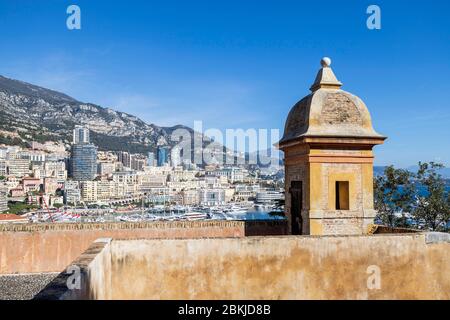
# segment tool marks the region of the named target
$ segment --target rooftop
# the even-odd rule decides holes
[[[15,222],[28,222],[28,218],[24,217],[14,214],[0,214],[0,223]]]
[[[321,68],[318,72],[314,82],[310,89],[312,93],[303,98],[298,102],[294,106],[289,113],[285,126],[284,134],[280,144],[303,137],[354,137],[371,138],[384,140],[386,138],[373,130],[371,118],[368,109],[362,100],[358,97],[350,93],[340,89],[342,83],[338,81],[331,67],[331,59],[326,57],[321,60]]]

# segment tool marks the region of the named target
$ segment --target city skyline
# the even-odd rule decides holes
[[[448,2],[435,2],[441,10],[431,9],[423,3],[396,2],[379,2],[382,14],[382,30],[369,30],[366,26],[366,3],[340,5],[329,2],[318,4],[297,4],[290,2],[281,7],[271,3],[259,6],[254,14],[254,2],[239,4],[239,12],[235,1],[222,5],[200,2],[188,5],[180,3],[173,4],[181,14],[160,3],[135,2],[141,10],[128,9],[121,1],[115,3],[78,1],[82,16],[82,29],[69,31],[65,25],[67,3],[48,2],[41,4],[25,1],[19,6],[0,0],[1,27],[4,33],[2,46],[9,49],[0,51],[0,74],[64,92],[82,101],[95,103],[138,116],[148,122],[163,126],[181,124],[193,127],[193,120],[202,120],[207,128],[231,129],[238,128],[283,128],[285,115],[301,96],[305,95],[319,67],[318,62],[322,56],[331,56],[337,77],[344,83],[343,88],[360,96],[371,111],[375,129],[389,138],[383,148],[376,148],[376,165],[392,164],[402,167],[414,165],[419,161],[438,161],[450,166],[450,155],[445,149],[450,132],[447,125],[450,113],[445,103],[448,93],[444,76],[450,69],[450,63],[445,59],[449,52],[448,25],[443,22]],[[324,17],[320,21],[306,13],[319,10]],[[43,37],[30,37],[30,30],[38,30]]]

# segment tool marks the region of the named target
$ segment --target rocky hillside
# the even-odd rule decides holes
[[[102,150],[122,150],[137,153],[144,153],[153,149],[158,145],[173,145],[169,135],[180,126],[170,127],[160,127],[156,125],[147,123],[135,116],[103,107],[90,103],[81,102],[62,93],[44,88],[20,81],[10,79],[0,76],[0,143],[15,144],[25,144],[31,141],[60,141],[68,144],[71,140],[72,130],[75,125],[86,125],[90,128],[92,141]],[[4,132],[14,132],[14,138]],[[193,134],[192,129],[186,127],[189,131]]]

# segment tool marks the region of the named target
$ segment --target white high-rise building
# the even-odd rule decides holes
[[[174,146],[171,151],[171,161],[172,167],[176,167],[180,165],[181,165],[181,151],[179,147],[175,146]]]
[[[18,158],[20,159],[15,159],[9,160],[7,161],[8,173],[8,174],[13,176],[20,177],[28,176],[30,172],[30,165],[31,163],[29,159],[22,159]]]
[[[89,129],[83,126],[80,126],[76,125],[73,131],[73,144],[89,144],[90,142]]]
[[[0,213],[1,213],[8,210],[8,200],[7,202],[8,191],[7,186],[0,182]]]
[[[70,203],[75,204],[81,201],[81,191],[79,187],[79,182],[75,181],[67,181],[65,182],[64,191],[64,198],[66,203]]]
[[[199,190],[199,200],[202,205],[207,205],[212,206],[221,205],[225,204],[226,200],[225,199],[225,190],[223,189],[203,189]]]
[[[152,167],[155,165],[155,156],[154,152],[148,152],[147,162],[147,166]]]
[[[6,176],[7,174],[7,164],[5,160],[0,160],[0,176]]]
[[[8,151],[9,150],[5,147],[0,147],[0,159],[6,159]]]

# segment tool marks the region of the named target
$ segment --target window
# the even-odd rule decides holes
[[[347,181],[336,181],[335,189],[336,197],[336,210],[349,210],[349,182]]]

